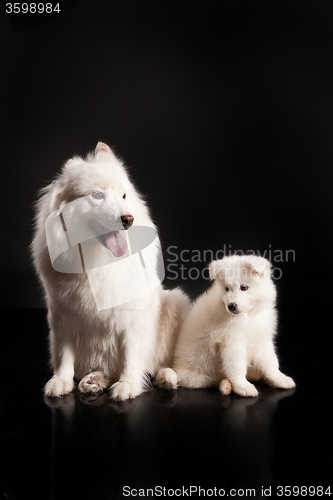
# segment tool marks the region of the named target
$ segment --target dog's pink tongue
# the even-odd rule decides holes
[[[127,244],[123,237],[120,235],[119,231],[115,231],[109,233],[105,235],[105,243],[106,245],[111,251],[115,257],[119,257],[125,254],[125,253],[127,249]]]

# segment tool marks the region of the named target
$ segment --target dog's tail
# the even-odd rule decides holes
[[[157,343],[155,364],[156,372],[162,368],[171,367],[173,359],[174,349],[177,338],[183,322],[189,311],[190,307],[190,301],[188,297],[180,288],[177,288],[172,290],[161,290],[161,304],[158,335],[157,339]]]

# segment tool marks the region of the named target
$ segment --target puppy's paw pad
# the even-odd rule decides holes
[[[87,393],[96,393],[101,392],[108,386],[108,382],[103,373],[104,372],[92,372],[84,377],[80,382],[78,387],[80,392]]]
[[[44,388],[44,395],[47,397],[59,397],[68,394],[73,390],[74,386],[74,381],[72,380],[61,379],[56,377],[52,377],[47,383]]]
[[[219,388],[220,392],[224,395],[227,395],[231,393],[232,391],[232,384],[230,380],[228,379],[223,379],[220,384]]]
[[[231,384],[233,385],[233,389],[236,394],[242,397],[254,397],[258,396],[258,392],[254,385],[250,383],[245,383],[247,384]]]
[[[145,390],[137,384],[124,381],[119,381],[112,385],[110,389],[110,395],[112,399],[119,401],[123,401],[129,399],[133,399]]]
[[[156,383],[160,388],[173,389],[177,389],[177,385],[178,379],[177,375],[173,369],[169,368],[160,369],[156,377]]]

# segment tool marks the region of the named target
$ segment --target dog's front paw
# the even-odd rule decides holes
[[[277,388],[284,389],[290,389],[295,387],[296,385],[294,381],[291,377],[287,376],[282,373],[279,373],[274,379],[270,380],[271,384],[272,385]]]
[[[164,369],[160,369],[156,377],[155,383],[161,388],[172,389],[177,389],[178,379],[176,372],[170,368],[162,368]]]
[[[244,397],[254,397],[258,396],[258,392],[254,385],[247,381],[241,382],[242,383],[232,381],[232,385],[233,391],[234,392],[238,395]]]
[[[110,389],[110,395],[112,399],[119,401],[123,401],[128,399],[132,399],[141,394],[145,390],[138,384],[132,383],[125,381],[119,381],[112,385]]]
[[[83,377],[78,386],[80,392],[87,393],[96,393],[101,392],[105,389],[110,385],[110,380],[106,378],[102,371],[96,371],[98,372],[93,372]]]
[[[59,397],[65,395],[69,393],[73,390],[74,386],[74,380],[62,379],[56,377],[52,377],[47,383],[44,388],[44,395],[47,397]]]

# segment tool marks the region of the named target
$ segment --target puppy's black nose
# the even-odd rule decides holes
[[[133,224],[134,218],[132,215],[125,215],[121,216],[122,223],[125,229],[129,227]]]
[[[237,304],[235,303],[230,303],[228,306],[229,311],[231,312],[235,312],[236,310]]]

